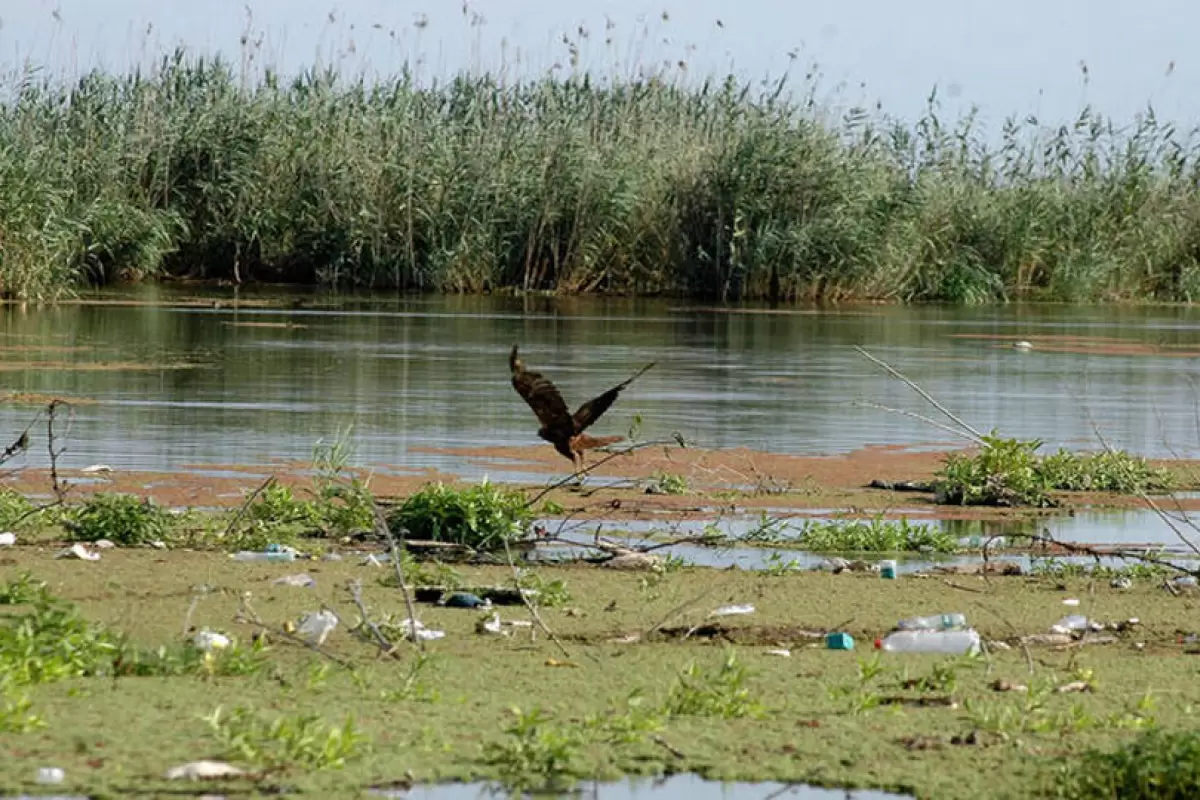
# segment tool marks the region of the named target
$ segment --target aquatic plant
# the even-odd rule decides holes
[[[347,717],[341,726],[328,725],[316,714],[284,715],[268,720],[249,707],[238,706],[226,715],[220,706],[205,718],[211,735],[221,748],[224,757],[249,762],[266,768],[295,767],[318,770],[341,768],[349,761],[362,755],[367,739],[356,728],[353,718]]]
[[[751,676],[750,670],[738,659],[736,650],[731,647],[726,649],[721,662],[715,669],[704,669],[696,662],[690,662],[678,675],[669,692],[663,708],[667,714],[675,716],[696,716],[717,717],[729,719],[746,717],[757,718],[764,716],[766,712],[765,706],[750,690],[749,683]]]
[[[535,518],[522,492],[499,487],[485,480],[480,484],[460,489],[437,483],[428,485],[409,497],[389,515],[388,523],[392,530],[412,539],[450,542],[478,549],[498,548],[524,534]]]
[[[1057,504],[1050,494],[1053,490],[1101,491],[1132,493],[1167,491],[1174,485],[1174,478],[1168,470],[1153,468],[1143,459],[1118,450],[1096,454],[1078,454],[1061,449],[1050,456],[1039,456],[1036,451],[1043,445],[1042,440],[1021,440],[999,436],[994,432],[983,437],[983,445],[973,454],[950,453],[935,476],[938,500],[947,504],[1051,507]]]
[[[80,541],[95,541],[106,539],[120,545],[139,545],[162,540],[166,537],[170,523],[170,514],[151,499],[123,493],[96,493],[80,506],[70,509],[63,522],[71,538]]]
[[[94,71],[77,78],[18,71],[0,80],[0,240],[0,292],[9,296],[50,298],[79,285],[162,274],[413,290],[677,293],[731,300],[873,297],[907,301],[1195,299],[1200,289],[1200,198],[1197,139],[1148,113],[1119,124],[1088,108],[1064,124],[1008,118],[994,146],[974,115],[944,120],[934,92],[922,117],[911,124],[853,107],[839,117],[814,102],[811,86],[792,91],[785,77],[761,87],[731,77],[694,81],[647,64],[645,77],[548,76],[523,82],[504,75],[464,73],[440,85],[421,86],[410,72],[368,80],[313,67],[295,76],[239,74],[229,62],[176,52],[134,75]]]
[[[487,742],[483,748],[483,762],[497,770],[500,784],[506,789],[517,792],[550,792],[570,789],[583,774],[579,764],[584,738],[582,731],[573,726],[553,725],[544,711],[537,707],[525,712],[517,708],[510,709],[515,720],[505,729],[506,738],[501,742]]]
[[[799,528],[798,535],[791,540],[807,550],[817,552],[924,552],[951,553],[961,548],[955,535],[937,527],[921,523],[914,523],[905,518],[894,520],[886,519],[880,514],[868,520],[852,519],[823,521],[806,519]]]

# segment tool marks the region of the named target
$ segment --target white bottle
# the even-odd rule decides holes
[[[916,617],[900,621],[897,625],[898,630],[945,630],[966,628],[967,624],[965,615],[960,613],[953,613],[920,617]]]
[[[979,634],[971,629],[966,630],[904,630],[891,633],[877,644],[877,648],[891,652],[943,653],[954,654],[974,653],[979,651],[981,643]]]

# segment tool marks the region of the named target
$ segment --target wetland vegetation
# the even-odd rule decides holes
[[[368,82],[314,69],[295,77],[240,74],[227,62],[177,53],[139,74],[92,72],[70,82],[49,74],[11,73],[4,79],[0,118],[0,289],[10,297],[50,298],[87,283],[165,276],[421,291],[670,294],[716,299],[949,301],[1192,301],[1200,284],[1197,139],[1148,113],[1133,122],[1113,122],[1089,107],[1072,120],[1009,119],[991,140],[973,118],[942,120],[932,95],[927,115],[910,123],[858,108],[835,113],[783,78],[766,87],[727,80],[694,81],[673,73],[632,80],[556,76],[522,82],[466,73],[442,85],[420,85],[408,74]]]

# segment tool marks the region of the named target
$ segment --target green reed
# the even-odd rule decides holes
[[[585,75],[508,83],[498,76],[463,76],[444,84],[420,85],[407,73],[370,82],[315,70],[289,80],[267,71],[255,83],[241,80],[229,62],[174,53],[145,74],[90,73],[73,83],[21,72],[0,85],[0,292],[9,297],[50,298],[81,285],[167,274],[246,281],[267,280],[342,287],[467,292],[515,290],[686,295],[714,299],[847,300],[983,302],[1029,299],[1076,301],[1193,300],[1200,289],[1200,209],[1196,139],[1147,113],[1122,128],[1088,108],[1074,121],[1050,129],[1034,119],[1008,121],[994,147],[972,116],[945,124],[935,95],[915,125],[854,109],[839,117],[789,93],[785,80],[763,88],[729,80],[687,85],[662,78],[593,80]]]

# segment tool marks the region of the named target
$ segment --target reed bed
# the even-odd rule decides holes
[[[72,83],[23,73],[0,84],[0,292],[9,297],[49,299],[83,285],[164,275],[410,291],[665,294],[720,300],[832,301],[858,299],[974,303],[1020,300],[1090,301],[1193,300],[1200,291],[1200,206],[1197,138],[1147,114],[1122,127],[1087,108],[1075,121],[1053,128],[1032,119],[1008,121],[993,146],[972,116],[946,124],[934,104],[913,124],[856,109],[839,116],[792,97],[785,81],[763,88],[730,80],[685,84],[660,79],[596,81],[582,75],[510,83],[484,74],[421,87],[407,73],[370,83],[315,69],[288,81],[270,72],[249,86],[227,62],[175,53],[144,74],[91,73]]]

